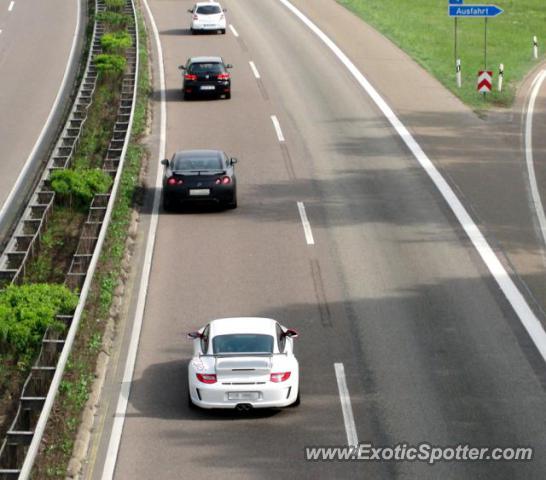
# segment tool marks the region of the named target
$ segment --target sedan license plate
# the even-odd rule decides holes
[[[215,86],[213,85],[203,85],[205,86],[200,86],[200,90],[215,90]]]
[[[189,191],[189,195],[192,196],[206,196],[210,195],[210,189],[190,189]]]
[[[228,395],[228,399],[231,400],[258,400],[259,398],[259,393],[257,392],[229,392]]]

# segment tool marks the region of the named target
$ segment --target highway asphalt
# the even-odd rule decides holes
[[[235,478],[248,479],[299,478],[485,478],[490,479],[543,478],[545,469],[545,366],[513,310],[433,184],[378,109],[330,51],[279,1],[225,0],[229,20],[238,34],[190,36],[186,11],[193,4],[187,0],[151,0],[150,5],[160,34],[166,77],[167,121],[166,149],[169,156],[177,149],[220,148],[238,158],[239,208],[233,211],[202,210],[160,214],[142,331],[114,479]],[[516,281],[541,320],[543,273],[540,240],[529,201],[525,164],[521,158],[520,120],[503,116],[485,122],[464,107],[390,43],[331,0],[299,1],[294,2],[333,38],[384,96],[453,186]],[[301,366],[302,404],[298,408],[247,415],[190,411],[186,404],[186,366],[192,350],[184,335],[214,318],[239,315],[272,317],[300,331],[296,352]],[[431,443],[441,446],[531,446],[536,450],[533,462],[443,462],[432,466],[415,462],[305,462],[304,447],[347,445],[347,435],[334,366],[343,363],[359,441],[383,445]],[[178,67],[191,55],[221,54],[233,67],[233,99],[182,102]],[[126,346],[124,340],[120,362],[105,389],[103,411],[85,478],[99,479],[108,450],[109,434],[115,411]],[[315,244],[306,242],[297,202],[305,206]],[[151,161],[148,208],[159,158]],[[284,139],[275,130],[270,116],[277,117]],[[143,211],[143,225],[148,225],[150,209]],[[249,62],[253,61],[261,77],[257,79]],[[139,284],[132,291],[133,311]],[[160,98],[156,77],[154,99]]]
[[[72,47],[77,20],[79,0],[52,0],[44,1],[22,0],[0,0],[0,143],[2,151],[2,159],[0,163],[0,210],[11,192],[35,145],[49,116],[62,83]]]

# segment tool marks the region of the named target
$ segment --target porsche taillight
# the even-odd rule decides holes
[[[270,377],[270,381],[276,383],[284,382],[290,378],[291,372],[282,372],[278,373],[271,373]]]
[[[203,383],[208,384],[212,384],[216,383],[217,379],[217,378],[216,374],[205,374],[197,373],[196,375],[198,380]]]

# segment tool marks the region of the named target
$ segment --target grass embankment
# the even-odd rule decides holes
[[[404,0],[336,0],[350,9],[393,41],[410,55],[450,90],[474,108],[485,108],[492,105],[509,106],[513,101],[517,85],[537,61],[532,58],[532,40],[535,34],[543,45],[546,41],[546,11],[544,0],[500,0],[492,2],[504,10],[504,14],[488,20],[487,67],[494,72],[494,91],[485,97],[476,91],[477,72],[484,69],[484,18],[459,18],[458,23],[458,55],[462,63],[462,89],[457,88],[455,80],[454,37],[454,20],[447,15],[448,0],[423,0],[411,2]],[[499,63],[505,67],[504,88],[501,93],[496,91]],[[545,56],[539,52],[539,62]]]
[[[145,147],[138,142],[146,130],[147,108],[150,89],[146,40],[146,32],[143,22],[139,19],[139,32],[141,40],[139,54],[140,62],[137,105],[136,103],[131,142],[128,149],[120,186],[104,246],[87,303],[86,312],[81,321],[79,330],[61,386],[42,444],[42,449],[33,472],[33,479],[58,479],[65,478],[68,463],[72,453],[75,437],[81,421],[82,409],[88,399],[94,376],[96,361],[102,345],[102,339],[112,303],[114,292],[119,283],[122,272],[121,264],[125,254],[126,244],[132,213],[140,192],[138,181],[142,162],[147,153]]]
[[[113,133],[121,89],[121,74],[125,66],[124,50],[127,46],[126,35],[121,38],[114,34],[114,53],[105,56],[107,67],[113,66],[117,68],[100,69],[98,84],[74,156],[72,169],[55,172],[51,178],[51,185],[57,193],[47,226],[42,233],[39,252],[27,263],[22,285],[8,288],[0,293],[0,434],[3,438],[8,425],[12,422],[21,388],[38,353],[45,330],[51,325],[55,326],[55,315],[69,313],[66,304],[75,306],[78,296],[60,284],[64,282],[94,193],[107,193],[111,184],[111,177],[100,169]],[[106,12],[103,16],[114,15],[111,30],[118,31],[131,22],[131,18],[121,14]],[[68,389],[67,393],[79,401],[89,379],[81,377],[79,386]],[[64,296],[64,301],[56,309],[46,303],[56,296]],[[11,299],[8,306],[15,311],[7,311],[1,299],[9,294]],[[99,344],[96,337],[88,342],[91,351]],[[87,28],[87,44],[89,44],[92,29]],[[93,15],[92,1],[89,3],[89,15]],[[12,304],[15,297],[21,304]],[[50,293],[43,296],[44,289]],[[119,0],[107,0],[108,3]]]

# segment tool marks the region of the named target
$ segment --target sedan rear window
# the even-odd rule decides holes
[[[221,13],[221,8],[217,5],[204,5],[206,6],[201,6],[197,7],[195,13],[204,15],[217,14]]]
[[[208,73],[213,74],[224,73],[224,66],[220,63],[208,63],[192,63],[188,68],[188,72],[194,74],[203,74]]]
[[[228,334],[226,335],[218,335],[213,338],[213,351],[215,354],[230,353],[273,353],[273,336],[264,334]]]
[[[195,157],[181,156],[177,156],[174,160],[174,170],[178,171],[189,170],[222,170],[222,163],[219,156],[201,156]]]

